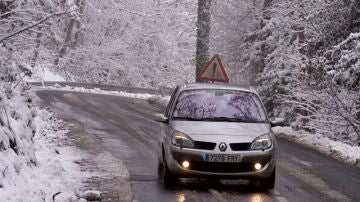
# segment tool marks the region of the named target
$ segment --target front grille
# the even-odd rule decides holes
[[[194,148],[198,149],[207,150],[213,150],[215,148],[216,144],[216,143],[209,142],[195,141],[194,144]]]
[[[248,172],[255,171],[253,163],[244,162],[240,163],[217,162],[192,162],[190,163],[190,167],[189,169],[197,171],[209,172],[218,173],[235,173]]]
[[[251,145],[251,143],[230,143],[230,148],[234,151],[246,151],[250,149]]]

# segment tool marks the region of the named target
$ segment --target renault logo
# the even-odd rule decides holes
[[[223,142],[222,141],[219,145],[220,152],[221,151],[225,151],[227,149],[227,145]]]

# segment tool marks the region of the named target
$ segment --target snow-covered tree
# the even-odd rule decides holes
[[[58,52],[64,33],[63,29],[64,29],[68,20],[77,13],[78,9],[71,0],[66,1],[54,0],[32,0],[28,1],[23,0],[11,1],[0,2],[4,11],[1,15],[0,22],[0,42],[10,53],[10,59],[15,62],[18,67],[28,73],[29,73],[35,68],[40,68],[44,66],[48,67],[53,66],[54,60],[54,55]]]
[[[225,67],[229,74],[230,80],[237,83],[247,84],[249,81],[249,74],[245,75],[246,72],[242,70],[245,64],[243,58],[245,54],[243,50],[240,47],[245,43],[246,35],[250,32],[256,31],[260,18],[262,5],[263,0],[250,0],[238,1],[234,0],[226,1],[213,1],[213,5],[211,11],[212,18],[211,33],[211,51],[210,49],[211,54],[219,53],[223,60]]]
[[[239,83],[249,83],[257,86],[271,115],[287,116],[294,127],[322,133],[336,139],[341,139],[353,144],[358,142],[358,117],[359,119],[358,56],[359,2],[350,0],[330,1],[274,0],[255,1],[258,5],[251,8],[251,2],[241,2],[245,6],[240,6],[233,1],[215,5],[225,14],[213,20],[216,27],[222,24],[222,31],[213,34],[214,39],[225,38],[232,39],[230,45],[226,45],[220,40],[214,40],[213,49],[220,50],[225,53],[226,62],[230,67],[232,82]],[[254,17],[248,19],[245,17],[250,10]],[[229,16],[243,16],[230,20]],[[238,15],[232,10],[240,10]],[[242,27],[247,31],[242,31],[237,27]],[[332,127],[328,126],[336,122]]]
[[[82,37],[82,42],[70,50],[60,63],[60,73],[64,70],[71,75],[73,80],[78,80],[86,82],[96,82],[135,86],[152,87],[174,83],[180,83],[194,79],[194,65],[196,5],[191,0],[173,1],[153,1],[149,0],[140,2],[128,1],[97,1],[86,1],[81,21]]]
[[[204,66],[209,59],[210,34],[211,20],[210,13],[211,4],[212,0],[198,0],[197,24],[197,31],[196,52],[196,75],[198,75],[201,71]]]

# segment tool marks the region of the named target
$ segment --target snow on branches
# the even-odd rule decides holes
[[[339,140],[346,143],[354,145],[360,145],[360,98],[359,87],[355,88],[348,88],[341,84],[335,83],[331,76],[326,73],[323,63],[319,62],[317,63],[312,63],[305,69],[298,73],[297,79],[293,79],[293,86],[288,93],[282,96],[281,100],[287,108],[290,108],[296,115],[291,122],[292,126],[298,129],[304,129],[314,133],[322,134],[335,140]]]
[[[58,73],[62,74],[70,80],[75,80],[85,82],[106,83],[130,86],[153,87],[175,83],[181,83],[194,79],[195,31],[196,9],[192,1],[188,0],[178,2],[170,1],[155,1],[149,0],[141,2],[127,1],[121,2],[92,0],[86,2],[81,23],[83,30],[81,43],[74,47],[70,48],[59,63]]]
[[[225,3],[219,1],[214,10],[225,12],[214,20],[214,26],[223,25],[220,33],[212,33],[215,39],[224,39],[212,44],[215,50],[227,52],[226,61],[231,64],[232,81],[238,83],[248,83],[256,85],[267,109],[272,116],[284,116],[288,118],[288,123],[297,129],[302,129],[317,133],[352,144],[360,144],[359,119],[360,121],[359,64],[360,38],[359,33],[360,1],[343,0],[317,1],[289,0],[244,1],[240,3],[232,0]],[[240,10],[236,8],[241,4]]]
[[[326,68],[327,74],[331,75],[335,83],[340,83],[348,88],[360,88],[360,33],[351,33],[348,38],[333,48],[328,51],[325,55],[326,59],[325,61],[327,65]]]

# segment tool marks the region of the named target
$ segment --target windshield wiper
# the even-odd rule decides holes
[[[201,118],[183,117],[173,117],[174,120],[178,120],[195,121],[205,121],[222,122],[234,122],[251,123],[263,123],[263,121],[256,120],[252,120],[244,117],[233,118],[227,117],[213,117]]]
[[[207,121],[212,121],[227,122],[237,122],[237,119],[236,118],[222,117],[213,117],[209,118],[204,118],[200,120]]]

